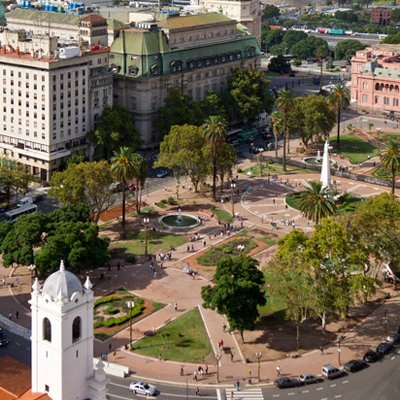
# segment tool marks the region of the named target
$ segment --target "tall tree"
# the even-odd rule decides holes
[[[143,157],[138,153],[132,154],[132,159],[133,169],[132,176],[135,180],[136,186],[135,196],[136,210],[137,214],[140,214],[141,208],[141,196],[145,183],[147,175],[147,166],[145,161]]]
[[[392,194],[394,195],[395,191],[396,181],[396,176],[399,171],[400,173],[400,143],[391,140],[385,147],[382,153],[381,158],[382,163],[385,168],[390,171],[392,179]]]
[[[334,52],[336,61],[337,60],[346,60],[349,64],[351,59],[354,55],[355,55],[356,51],[365,49],[366,45],[362,44],[360,41],[352,39],[347,39],[349,40],[344,40],[339,42],[336,46]]]
[[[238,117],[250,126],[263,111],[268,113],[272,110],[273,102],[273,98],[268,90],[269,82],[266,78],[264,72],[251,68],[246,69],[238,68],[231,73],[228,79],[227,89],[225,99],[227,105],[231,105],[230,111],[232,120]]]
[[[345,85],[341,84],[337,84],[332,90],[329,96],[329,100],[333,107],[335,108],[337,117],[337,146],[340,150],[340,131],[341,117],[341,113],[350,103],[350,93],[348,89]]]
[[[311,220],[318,225],[320,223],[321,219],[332,215],[336,213],[336,209],[334,200],[332,196],[327,188],[322,188],[322,183],[319,181],[311,181],[304,191],[300,193],[300,210],[303,216]]]
[[[126,147],[121,147],[119,150],[115,151],[113,156],[111,160],[111,171],[114,176],[117,180],[121,182],[122,186],[122,221],[123,237],[125,237],[126,215],[126,191],[127,181],[135,176],[135,167],[134,163],[133,154],[130,148]]]
[[[177,180],[177,190],[178,190],[179,180],[182,173],[187,174],[190,178],[195,191],[197,193],[199,184],[205,181],[208,174],[211,168],[209,160],[211,160],[209,148],[204,129],[202,127],[191,125],[184,125],[180,126],[176,125],[171,128],[169,133],[165,136],[160,146],[160,151],[155,166],[168,168],[172,170]],[[208,156],[204,156],[206,152]]]
[[[95,152],[95,157],[98,159],[110,160],[114,152],[121,147],[128,147],[133,150],[138,148],[141,143],[141,139],[140,135],[135,128],[130,114],[127,110],[119,106],[113,106],[112,108],[108,107],[103,110],[98,122],[97,129],[89,135],[90,139],[96,145]]]
[[[220,182],[220,190],[222,194],[224,182],[226,177],[232,178],[232,170],[237,161],[237,153],[236,149],[227,143],[222,141],[217,147],[216,158],[217,170],[217,174],[219,178]],[[206,158],[208,155],[206,152]]]
[[[315,54],[317,58],[320,65],[319,87],[319,92],[321,92],[322,85],[323,69],[323,63],[326,58],[329,54],[329,48],[328,48],[325,46],[321,46],[317,48]]]
[[[274,111],[271,116],[273,133],[274,134],[275,146],[274,144],[275,150],[275,157],[278,158],[278,140],[284,129],[283,120],[282,114],[278,111]]]
[[[208,140],[212,147],[212,191],[214,200],[216,201],[216,191],[217,167],[217,147],[220,143],[224,141],[227,129],[227,125],[226,121],[223,117],[219,116],[211,116],[205,121],[203,126],[205,130],[207,140]]]
[[[216,309],[218,313],[226,315],[232,329],[239,330],[243,343],[244,339],[243,334],[244,330],[250,330],[254,329],[255,323],[259,316],[258,307],[266,303],[266,299],[264,289],[264,280],[263,273],[257,268],[258,262],[250,257],[223,257],[217,263],[217,269],[214,277],[215,281],[215,285],[204,286],[201,291],[201,295],[204,302],[203,306],[207,308]]]
[[[108,162],[104,160],[97,162],[90,162],[70,163],[64,171],[53,173],[50,182],[51,187],[49,191],[49,196],[54,198],[64,205],[77,205],[83,203],[89,210],[94,221],[98,221],[101,213],[107,210],[113,203],[113,194],[110,188],[113,178]]]
[[[278,109],[281,113],[283,118],[284,133],[283,154],[283,170],[287,172],[286,163],[286,140],[289,139],[288,125],[288,121],[289,113],[292,108],[294,104],[294,100],[293,93],[288,90],[284,90],[279,92],[278,99],[277,97],[276,104]]]

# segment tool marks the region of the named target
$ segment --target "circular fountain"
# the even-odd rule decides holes
[[[161,225],[170,229],[178,230],[191,229],[196,227],[202,223],[199,218],[195,216],[188,214],[184,214],[180,208],[179,208],[177,213],[173,213],[160,217],[158,221]]]

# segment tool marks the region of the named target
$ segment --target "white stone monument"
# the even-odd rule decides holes
[[[324,145],[324,150],[323,154],[322,163],[321,173],[320,180],[322,184],[322,189],[326,188],[331,191],[331,179],[330,166],[329,147],[329,143],[327,139]]]

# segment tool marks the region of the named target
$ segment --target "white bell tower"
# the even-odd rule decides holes
[[[98,397],[93,395],[90,382],[95,378],[93,367],[93,298],[92,285],[88,277],[83,287],[77,276],[66,270],[62,261],[59,270],[48,277],[41,291],[37,278],[33,284],[30,303],[32,312],[32,392],[47,393],[54,400],[81,400],[91,398],[95,400],[105,398],[105,389],[97,391],[104,394]]]

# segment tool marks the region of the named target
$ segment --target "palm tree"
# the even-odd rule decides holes
[[[278,140],[283,130],[283,121],[281,113],[278,111],[274,111],[271,116],[272,126],[275,142],[275,157],[278,158]]]
[[[282,113],[283,119],[283,123],[284,127],[283,129],[284,133],[283,154],[283,170],[286,171],[286,140],[288,137],[288,115],[290,111],[294,106],[294,102],[293,93],[288,90],[284,90],[279,92],[278,99],[277,97],[276,103],[278,110]]]
[[[216,202],[216,190],[217,168],[217,160],[216,151],[218,143],[220,143],[224,140],[227,129],[227,125],[226,121],[222,116],[218,115],[212,115],[207,118],[204,122],[203,126],[205,130],[206,136],[212,147],[212,167],[213,181],[212,185],[213,197]]]
[[[115,151],[113,156],[111,159],[111,171],[116,179],[121,182],[122,186],[122,221],[123,237],[125,237],[126,211],[126,185],[128,180],[134,176],[135,168],[133,161],[133,155],[131,149],[127,147],[122,147]]]
[[[384,167],[391,172],[392,180],[392,194],[394,195],[395,191],[396,179],[396,175],[400,170],[400,143],[395,142],[393,141],[389,141],[382,153],[381,158],[382,163]]]
[[[303,216],[312,221],[318,225],[322,218],[330,216],[336,213],[335,203],[333,198],[330,194],[328,188],[323,188],[321,181],[312,181],[306,189],[302,192],[300,192],[300,199],[299,208]]]
[[[147,175],[147,166],[145,161],[143,157],[137,153],[132,154],[132,160],[134,168],[133,174],[133,178],[135,179],[136,190],[135,194],[136,210],[137,214],[140,214],[140,209],[142,193],[146,181]]]
[[[340,149],[340,131],[341,115],[341,111],[349,105],[350,101],[350,93],[347,87],[342,84],[337,84],[332,90],[329,96],[329,101],[336,110],[337,116],[337,148]]]

